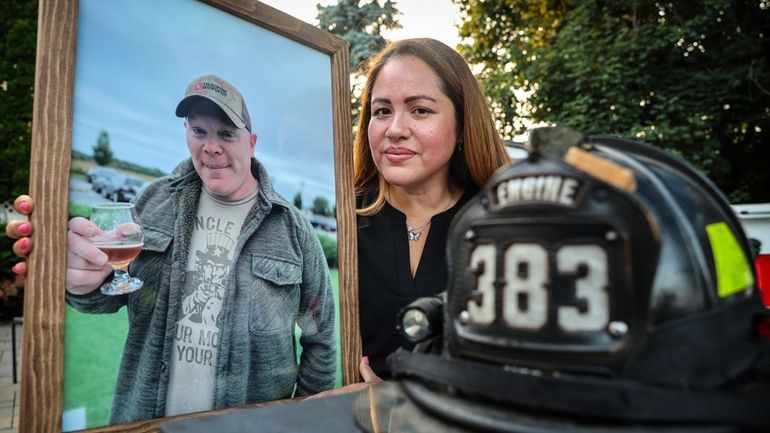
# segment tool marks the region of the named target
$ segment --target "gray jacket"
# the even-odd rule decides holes
[[[252,171],[260,184],[257,202],[246,217],[235,251],[237,262],[232,268],[221,314],[223,323],[220,337],[214,400],[215,409],[291,397],[296,383],[296,396],[308,395],[332,388],[335,383],[337,346],[333,297],[328,269],[320,244],[311,226],[298,210],[275,192],[262,165],[252,158]],[[145,281],[142,289],[125,296],[103,296],[98,289],[84,296],[67,294],[67,302],[79,311],[91,313],[111,313],[127,305],[129,328],[113,401],[111,423],[121,423],[164,416],[178,304],[181,300],[189,245],[202,183],[188,158],[172,174],[150,184],[135,202],[146,234],[143,251],[130,267],[130,274]],[[303,330],[300,340],[303,350],[298,366],[293,338],[295,322]]]

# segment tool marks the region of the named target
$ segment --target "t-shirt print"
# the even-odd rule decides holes
[[[194,323],[208,325],[214,325],[219,328],[219,319],[222,301],[224,295],[226,279],[230,268],[230,258],[236,241],[223,233],[208,233],[205,251],[197,250],[191,258],[194,262],[194,270],[188,273],[186,283],[186,289],[191,289],[192,293],[184,297],[182,304],[182,318]]]
[[[222,309],[239,234],[246,215],[253,204],[256,196],[236,202],[223,202],[203,192],[201,196],[194,229],[191,237],[182,296],[179,300],[171,365],[171,373],[166,404],[166,416],[212,409],[219,345],[219,338],[222,325]]]
[[[192,269],[186,273],[184,294],[181,304],[181,309],[178,315],[179,319],[176,326],[175,363],[192,363],[211,368],[215,367],[215,352],[218,347],[218,342],[221,325],[220,317],[235,240],[224,234],[209,232],[206,237],[205,249],[194,251],[190,258],[193,263]]]

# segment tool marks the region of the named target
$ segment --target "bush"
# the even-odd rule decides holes
[[[329,269],[338,268],[338,253],[337,240],[332,236],[327,235],[320,232],[316,232],[326,258]]]
[[[20,259],[13,254],[12,249],[13,240],[4,235],[0,235],[0,323],[10,322],[15,317],[23,316],[23,291],[24,285],[23,279],[14,274],[10,269]],[[5,225],[0,226],[0,232],[5,233]]]
[[[76,203],[70,203],[69,210],[69,219],[79,216],[88,219],[91,213],[91,206],[86,204]]]

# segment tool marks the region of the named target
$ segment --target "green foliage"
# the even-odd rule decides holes
[[[303,205],[301,191],[298,191],[295,195],[293,199],[293,203],[296,208],[301,210]]]
[[[148,175],[154,177],[161,177],[166,175],[167,173],[157,168],[152,168],[141,165],[134,163],[122,160],[113,158],[111,166],[122,170],[131,172],[136,173]]]
[[[10,200],[29,190],[29,167],[35,67],[37,12],[38,0],[23,0],[21,1],[3,1],[0,5],[0,171],[2,178],[0,185],[0,201]],[[0,263],[0,321],[6,321],[23,314],[23,286],[9,269],[20,259],[13,254],[11,247],[14,241],[4,236],[5,225],[0,225]]]
[[[110,166],[125,171],[129,171],[134,173],[147,175],[153,177],[161,177],[168,174],[159,168],[149,167],[131,162],[113,158]],[[93,155],[88,155],[73,149],[72,152],[72,158],[73,162],[76,160],[81,160],[93,162],[96,162]],[[73,163],[72,173],[77,172],[78,170]]]
[[[387,42],[382,35],[383,31],[401,28],[396,16],[400,14],[393,1],[387,0],[381,5],[379,0],[370,0],[366,2],[359,0],[339,0],[336,5],[323,6],[317,5],[318,14],[317,18],[319,22],[318,27],[344,39],[350,44],[350,69],[353,73],[352,84],[352,116],[356,125],[355,120],[359,111],[359,101],[363,85],[361,72],[365,66],[365,61],[384,47]]]
[[[506,139],[525,130],[528,121],[568,125],[586,134],[612,134],[638,138],[683,157],[705,172],[735,202],[770,201],[770,170],[766,169],[770,154],[770,2],[732,2],[725,0],[665,3],[648,0],[633,1],[503,0],[480,1],[456,0],[465,16],[459,36],[474,38],[460,49],[470,62],[480,65],[480,76]]]
[[[35,68],[37,12],[38,0],[22,0],[18,1],[3,1],[0,7],[0,171],[4,180],[0,183],[0,199],[6,200],[28,191],[29,177],[29,163],[33,101],[33,92]]]
[[[328,264],[329,268],[337,268],[338,264],[338,244],[336,238],[332,236],[325,234],[321,232],[316,232],[317,236],[319,240]]]
[[[76,203],[70,202],[69,209],[69,218],[77,217],[78,216],[83,217],[87,219],[90,217],[91,211],[91,206],[86,204]]]
[[[379,0],[371,0],[362,4],[362,0],[339,0],[336,5],[323,6],[317,5],[319,25],[322,29],[341,37],[350,43],[350,71],[356,70],[360,64],[374,53],[383,48],[386,42],[382,35],[383,31],[401,28],[394,16],[400,14],[392,0],[386,0],[381,6]]]
[[[323,197],[319,196],[314,199],[311,209],[311,212],[317,215],[328,216],[333,216],[329,207],[329,203],[327,199]]]
[[[101,166],[106,166],[110,164],[113,160],[113,152],[110,147],[108,133],[102,129],[97,138],[97,144],[93,147],[94,153],[94,161]]]
[[[5,231],[5,225],[0,225],[0,258],[0,323],[5,323],[10,321],[15,317],[23,316],[23,284],[11,270],[12,266],[21,260],[11,251],[14,240],[4,235]]]

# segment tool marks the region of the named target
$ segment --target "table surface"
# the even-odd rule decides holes
[[[353,401],[358,393],[350,393],[337,396],[257,408],[249,408],[221,414],[168,422],[160,426],[160,432],[165,433],[208,433],[212,432],[287,433],[315,432],[356,433],[363,432],[356,426],[353,416]]]

